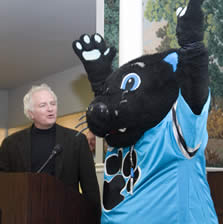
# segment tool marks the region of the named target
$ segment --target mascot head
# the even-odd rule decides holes
[[[107,77],[104,83],[103,91],[98,95],[95,98],[88,108],[87,113],[87,119],[88,125],[92,132],[101,137],[105,137],[107,143],[111,146],[121,147],[133,145],[142,136],[145,131],[154,127],[162,120],[171,108],[177,97],[178,93],[178,85],[176,77],[176,72],[178,60],[177,52],[171,51],[160,54],[147,55],[134,60],[124,65]]]
[[[183,73],[184,55],[183,47],[203,40],[202,25],[203,21],[202,17],[203,15],[200,7],[203,2],[200,0],[192,0],[189,4],[187,9],[179,9],[177,13],[178,15],[178,23],[176,31],[178,42],[183,49],[175,49],[164,52],[151,55],[146,55],[133,60],[122,66],[115,71],[111,69],[112,61],[115,55],[115,48],[107,48],[104,40],[98,33],[91,36],[85,34],[81,36],[79,40],[73,42],[73,48],[75,52],[81,60],[87,72],[90,83],[95,94],[95,98],[89,106],[86,114],[89,129],[96,135],[100,137],[104,137],[109,145],[115,147],[124,147],[134,145],[145,132],[159,124],[168,113],[176,100],[181,86]]]

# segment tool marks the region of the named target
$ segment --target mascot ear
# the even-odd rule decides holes
[[[175,52],[168,54],[163,60],[168,63],[172,65],[174,73],[176,71],[178,63],[178,54]]]

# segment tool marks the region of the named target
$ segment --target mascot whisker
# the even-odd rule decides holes
[[[86,114],[82,115],[78,120],[79,122],[74,128],[76,129],[83,125],[87,124],[87,120],[82,121],[85,117],[86,119]],[[82,134],[85,130],[89,129],[88,126],[81,129],[81,130],[77,132],[76,136],[80,135],[81,132]]]
[[[144,55],[125,64],[116,70],[112,72],[112,61],[115,55],[115,49],[107,47],[103,38],[98,33],[91,36],[86,34],[82,35],[79,40],[73,41],[73,48],[85,67],[95,97],[89,106],[86,113],[87,124],[89,128],[95,135],[105,138],[109,146],[105,160],[103,203],[103,208],[101,220],[101,224],[133,224],[137,223],[148,224],[214,224],[218,222],[206,177],[205,160],[204,153],[208,138],[206,126],[210,101],[210,95],[208,71],[208,53],[203,43],[203,13],[201,8],[202,0],[190,0],[188,6],[177,10],[177,20],[176,34],[180,48],[151,55]]]

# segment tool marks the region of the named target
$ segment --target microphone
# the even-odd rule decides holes
[[[38,169],[37,173],[40,173],[48,164],[52,159],[53,158],[57,155],[63,151],[63,147],[59,144],[56,144],[53,149],[50,155],[44,164]]]

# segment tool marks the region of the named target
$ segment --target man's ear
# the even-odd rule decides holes
[[[29,117],[33,120],[34,116],[32,111],[30,110],[28,110]]]

